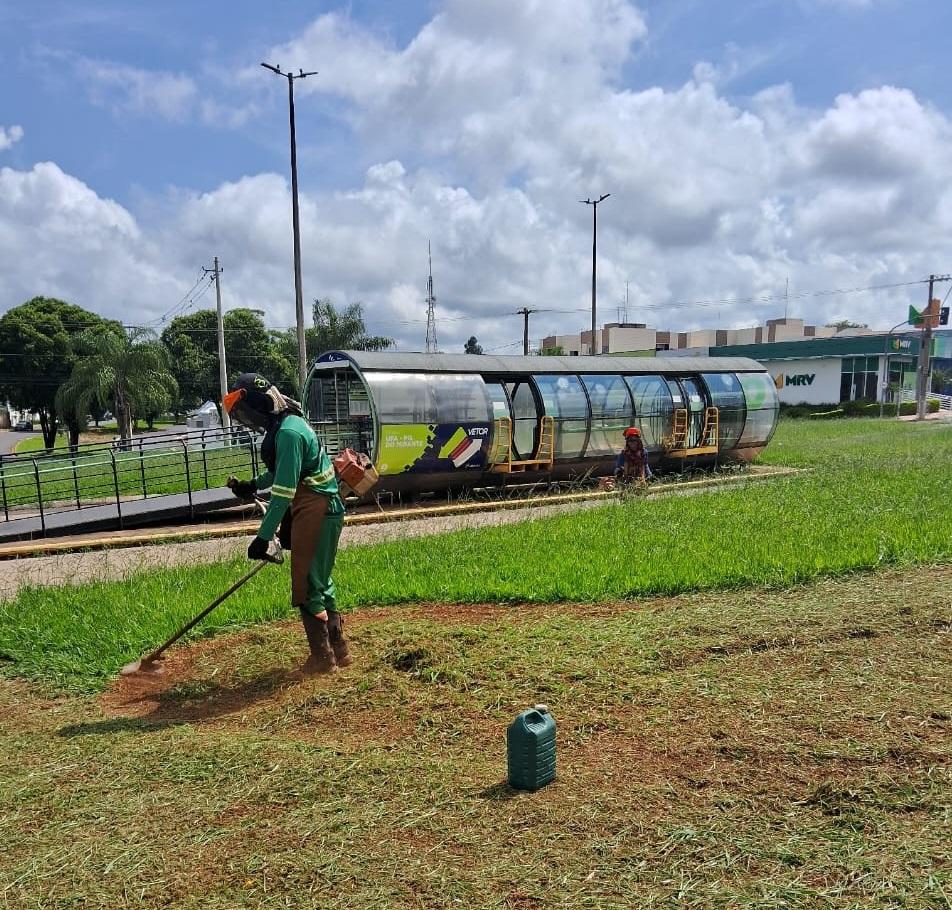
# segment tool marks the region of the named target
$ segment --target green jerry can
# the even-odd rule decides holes
[[[556,767],[556,724],[546,705],[538,704],[532,708],[521,712],[507,728],[507,762],[509,783],[513,788],[534,791],[555,779]]]

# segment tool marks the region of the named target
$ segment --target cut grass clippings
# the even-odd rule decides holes
[[[786,586],[817,577],[887,565],[937,564],[952,561],[952,427],[867,420],[826,424],[783,422],[768,452],[773,463],[813,468],[809,473],[729,490],[658,500],[631,499],[575,514],[342,550],[335,575],[343,608],[425,601],[461,603],[583,601],[591,602],[697,590]],[[58,688],[89,691],[102,685],[124,663],[158,644],[234,581],[247,564],[236,562],[144,572],[125,581],[23,590],[15,600],[0,604],[1,672],[48,682]],[[289,616],[287,569],[268,569],[208,618],[197,635]]]
[[[951,891],[949,856],[952,567],[920,567],[828,579],[787,590],[701,593],[602,605],[460,608],[412,607],[357,613],[349,627],[356,664],[331,679],[302,682],[291,672],[304,647],[298,625],[271,624],[180,650],[184,671],[158,695],[155,709],[85,698],[45,700],[20,682],[5,680],[0,695],[0,907],[23,909],[171,907],[175,910],[467,908],[502,910],[605,908],[939,910]],[[548,702],[558,725],[558,778],[538,794],[516,793],[505,785],[505,728],[517,711],[539,699]]]

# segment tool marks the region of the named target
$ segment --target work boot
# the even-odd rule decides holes
[[[333,673],[337,668],[334,652],[331,647],[328,630],[329,622],[319,619],[302,607],[300,610],[304,627],[310,650],[310,655],[303,668],[304,675],[313,675]]]
[[[344,619],[342,614],[338,611],[328,610],[328,630],[330,642],[338,666],[345,667],[351,664],[352,660],[349,654],[348,643],[343,634]]]

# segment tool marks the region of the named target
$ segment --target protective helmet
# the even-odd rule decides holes
[[[260,432],[266,432],[274,417],[289,408],[289,402],[268,379],[256,373],[246,373],[239,376],[233,387],[224,397],[224,407],[228,414],[234,419],[250,429]]]
[[[629,427],[624,431],[623,435],[626,439],[632,437],[641,437],[640,429],[633,427]]]

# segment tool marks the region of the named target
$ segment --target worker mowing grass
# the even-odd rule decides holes
[[[327,452],[308,423],[304,420],[299,404],[283,395],[270,381],[257,373],[241,374],[223,401],[230,416],[248,428],[265,434],[260,450],[266,471],[252,480],[229,479],[229,485],[238,498],[250,498],[257,492],[270,488],[271,498],[257,534],[247,549],[251,560],[266,559],[269,542],[280,528],[280,544],[291,551],[291,604],[300,611],[310,651],[304,670],[307,675],[330,673],[351,662],[348,645],[343,632],[343,615],[338,611],[332,573],[345,512],[335,472]]]

